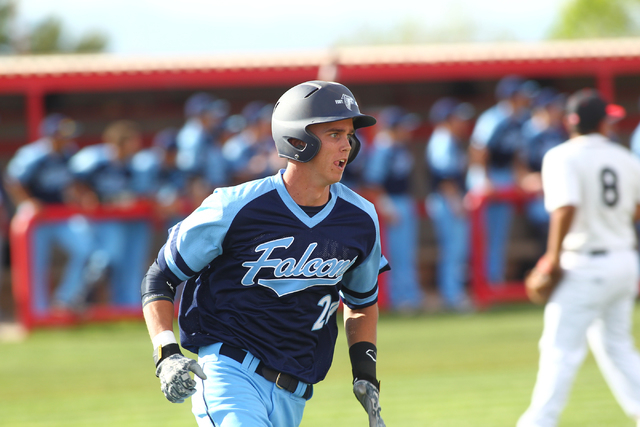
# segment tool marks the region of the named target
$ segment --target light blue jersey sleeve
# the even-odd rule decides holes
[[[16,153],[7,166],[7,175],[12,179],[24,184],[31,178],[36,170],[36,166],[38,165],[38,161],[47,155],[46,142],[45,140],[40,140],[24,146],[18,149]]]
[[[374,141],[373,147],[368,157],[367,164],[364,170],[363,177],[364,181],[368,184],[382,185],[386,178],[389,171],[389,158],[391,154],[392,147],[391,142],[379,136]]]
[[[485,148],[499,123],[507,117],[508,112],[502,104],[497,104],[487,110],[480,115],[474,127],[471,137],[472,145],[477,148]]]
[[[131,165],[133,174],[132,181],[133,188],[136,193],[142,195],[151,196],[157,190],[158,184],[158,176],[161,165],[160,154],[155,150],[150,148],[148,149],[142,150],[135,154],[131,161]]]
[[[340,292],[342,298],[345,304],[351,308],[365,307],[376,302],[378,297],[378,275],[381,270],[388,269],[388,261],[382,255],[380,240],[380,229],[376,211],[373,205],[369,202],[347,189],[347,191],[341,191],[340,196],[366,212],[373,222],[375,236],[372,236],[374,243],[372,248],[366,259],[357,267],[346,272],[343,277],[342,282],[343,288]]]
[[[168,240],[159,253],[158,262],[161,269],[181,282],[194,276],[203,269],[214,259],[223,253],[222,245],[229,227],[239,211],[248,203],[265,192],[269,187],[269,181],[262,180],[234,187],[217,189],[199,207],[180,223],[170,229]]]
[[[105,143],[88,146],[77,152],[69,161],[69,168],[74,175],[80,178],[85,178],[95,171],[98,167],[112,158],[112,149]]]
[[[427,163],[432,171],[439,175],[448,176],[458,172],[461,159],[457,155],[452,139],[451,135],[446,129],[440,128],[436,128],[433,133],[427,145],[426,156]]]
[[[178,167],[182,170],[188,172],[199,172],[198,169],[202,163],[203,159],[201,157],[205,147],[203,147],[203,136],[204,130],[197,119],[190,119],[179,131],[176,138],[177,142],[178,150],[176,162]]]

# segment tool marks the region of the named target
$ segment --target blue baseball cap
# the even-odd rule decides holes
[[[554,88],[546,87],[542,88],[534,99],[532,105],[533,108],[545,108],[552,105],[556,105],[563,108],[566,101],[566,95],[562,93],[557,92]]]
[[[185,116],[190,117],[198,116],[204,114],[211,114],[220,118],[225,117],[229,111],[229,103],[225,100],[216,98],[216,97],[208,93],[203,92],[199,92],[190,96],[185,103],[185,107],[184,110]]]
[[[163,129],[154,135],[152,146],[160,148],[166,151],[177,150],[177,139],[178,129],[171,127]]]
[[[496,84],[495,95],[498,99],[507,99],[512,97],[517,94],[520,94],[533,99],[539,91],[539,84],[532,80],[526,80],[519,76],[515,75],[508,75],[504,77]]]
[[[397,106],[391,106],[383,109],[379,114],[378,118],[382,126],[389,128],[401,127],[410,130],[414,130],[418,128],[421,122],[420,117],[416,114],[407,112],[404,108]]]
[[[432,106],[429,113],[429,120],[434,124],[438,124],[443,122],[454,116],[462,120],[470,120],[475,114],[475,108],[470,104],[465,102],[461,102],[457,99],[452,97],[445,97],[437,100]]]
[[[266,122],[271,122],[274,106],[273,104],[268,104],[262,101],[252,101],[246,105],[243,109],[241,114],[245,119],[247,125],[252,125],[256,123],[261,121]]]
[[[40,124],[40,132],[41,136],[46,137],[60,136],[70,138],[77,136],[80,130],[77,122],[62,114],[58,113],[54,113],[45,117]]]

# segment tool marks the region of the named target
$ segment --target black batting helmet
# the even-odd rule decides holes
[[[351,118],[355,129],[375,125],[376,118],[360,113],[358,105],[351,91],[343,85],[335,82],[317,81],[308,81],[292,88],[283,94],[275,105],[272,117],[272,134],[279,156],[302,162],[308,162],[318,153],[321,143],[318,137],[308,131],[308,126],[313,124],[333,122]],[[360,142],[355,135],[350,137],[351,151],[349,155],[348,164],[355,158],[360,148]],[[296,147],[289,141],[293,139],[304,141],[304,148]]]

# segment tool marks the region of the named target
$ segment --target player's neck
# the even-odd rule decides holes
[[[330,186],[317,184],[312,180],[310,175],[302,172],[296,165],[289,165],[283,175],[283,181],[288,192],[296,204],[303,206],[322,206],[328,202],[330,193]]]

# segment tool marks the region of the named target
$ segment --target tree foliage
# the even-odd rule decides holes
[[[0,53],[19,54],[83,53],[93,53],[105,51],[108,43],[108,38],[102,31],[92,30],[80,36],[77,40],[67,34],[63,20],[56,16],[49,16],[19,33],[15,24],[19,9],[19,0],[0,0]]]
[[[628,37],[640,35],[640,23],[638,17],[639,0],[572,0],[567,3],[554,27],[553,27],[548,38],[558,39],[595,38]]]

